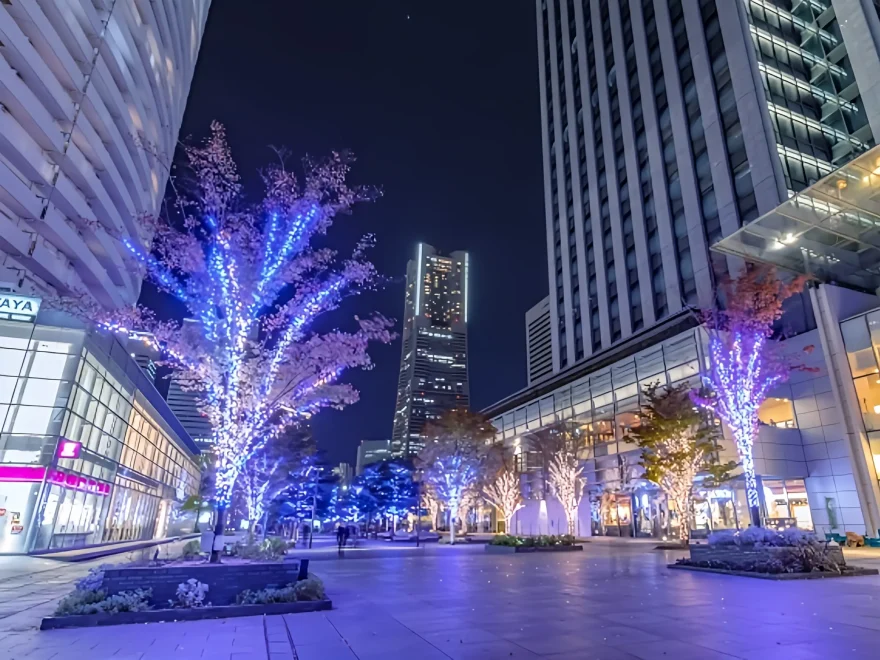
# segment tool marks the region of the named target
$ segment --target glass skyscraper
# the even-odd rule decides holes
[[[406,457],[417,453],[422,446],[420,436],[425,423],[437,419],[446,411],[457,408],[467,408],[469,404],[467,349],[468,293],[468,253],[457,251],[447,256],[439,255],[431,245],[419,243],[415,259],[408,261],[400,373],[392,436],[392,455]]]

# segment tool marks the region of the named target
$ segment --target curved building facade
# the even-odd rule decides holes
[[[0,288],[17,292],[54,291],[62,295],[85,290],[108,308],[135,302],[142,282],[138,270],[128,267],[119,236],[135,237],[141,244],[148,239],[138,225],[138,217],[156,212],[163,196],[211,0],[160,1],[152,0],[11,0],[0,3]]]

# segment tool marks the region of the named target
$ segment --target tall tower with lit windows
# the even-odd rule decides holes
[[[408,261],[407,272],[401,362],[392,437],[392,455],[406,457],[418,453],[422,446],[420,436],[425,423],[438,418],[448,410],[469,406],[467,354],[467,324],[469,311],[468,290],[468,254],[459,250],[443,257],[430,245],[419,243],[416,250],[416,259]]]
[[[876,0],[536,0],[537,32],[554,372],[589,360],[689,307],[711,306],[718,278],[738,269],[738,259],[708,249],[875,145],[880,131],[880,2]]]

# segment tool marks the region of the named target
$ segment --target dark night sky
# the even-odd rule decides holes
[[[355,233],[375,232],[379,243],[372,256],[381,273],[397,279],[383,290],[347,302],[343,310],[347,315],[375,310],[399,320],[403,309],[403,274],[419,240],[445,251],[467,249],[471,256],[471,324],[469,338],[472,407],[478,410],[525,385],[524,312],[547,292],[534,5],[533,0],[500,0],[423,2],[395,0],[213,0],[180,138],[204,136],[212,119],[225,123],[240,170],[247,177],[274,157],[267,145],[285,146],[294,154],[322,155],[333,149],[352,149],[358,158],[352,180],[380,185],[385,195],[376,203],[358,207],[352,217],[342,217],[330,232],[330,244],[345,250]],[[314,422],[315,435],[331,461],[353,461],[359,439],[390,437],[401,343],[373,348],[375,370],[346,377],[360,389],[362,401],[341,412],[323,411]]]

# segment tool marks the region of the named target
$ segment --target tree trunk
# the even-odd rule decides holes
[[[226,506],[218,503],[216,520],[214,530],[214,542],[210,557],[210,562],[215,564],[220,563],[220,550],[214,549],[216,546],[216,540],[218,536],[223,536],[225,523],[226,511]]]
[[[268,511],[266,511],[262,518],[261,525],[261,542],[266,540],[267,530]]]
[[[455,541],[455,528],[458,517],[459,506],[457,502],[450,504],[450,545],[454,545]]]
[[[195,518],[195,522],[193,530],[194,533],[199,533],[200,531],[199,521],[200,515],[203,505],[203,500],[199,498],[199,504],[197,509]]]

